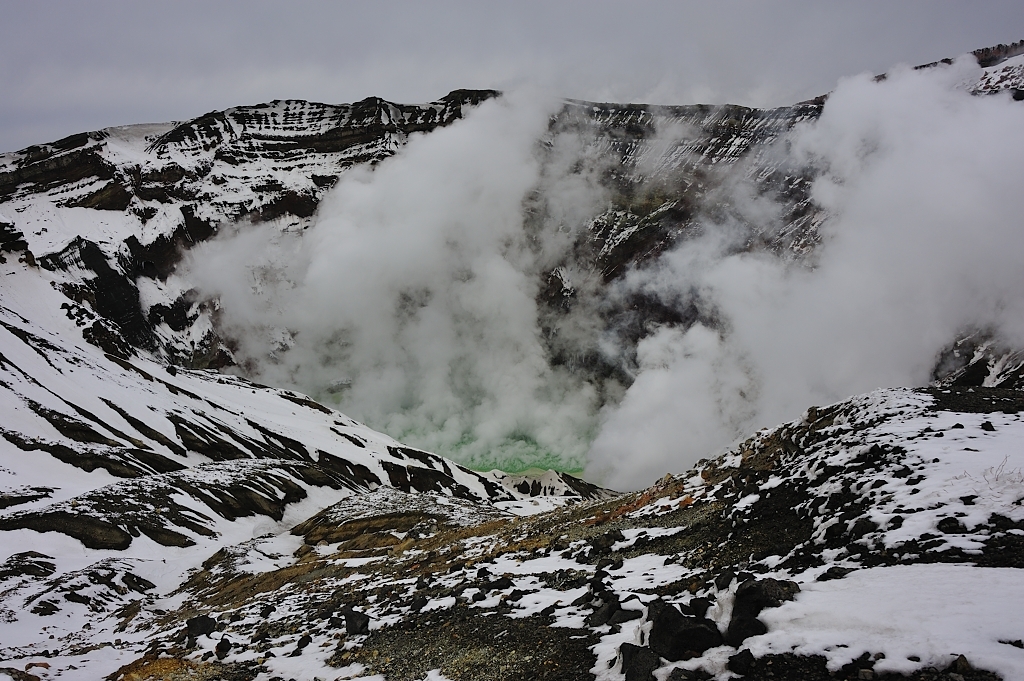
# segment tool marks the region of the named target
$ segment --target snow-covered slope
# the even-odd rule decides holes
[[[550,679],[811,679],[1015,679],[1024,675],[1019,609],[1024,593],[1024,479],[1018,466],[1024,401],[1018,392],[984,388],[879,391],[826,407],[809,409],[802,419],[760,432],[724,455],[638,493],[511,521],[492,507],[437,493],[409,494],[388,486],[346,498],[285,533],[238,540],[214,553],[173,593],[167,576],[182,550],[108,556],[87,566],[68,557],[62,579],[29,577],[50,571],[55,559],[24,552],[4,563],[9,603],[28,598],[36,612],[14,611],[5,655],[20,663],[43,659],[70,678],[105,675],[120,665],[125,678],[169,678],[184,671],[228,678],[443,678]],[[21,634],[40,626],[55,639]]]

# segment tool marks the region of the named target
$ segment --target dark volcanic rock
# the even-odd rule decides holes
[[[780,606],[783,602],[792,600],[801,589],[795,582],[769,579],[750,581],[743,584],[737,589],[733,611],[733,615],[756,616],[765,608]]]
[[[738,653],[729,657],[728,666],[729,670],[742,676],[750,672],[755,659],[752,653],[748,649],[743,649]]]
[[[412,612],[418,612],[427,605],[428,600],[425,595],[421,594],[416,594],[410,602],[409,607]]]
[[[108,549],[123,550],[131,544],[132,538],[128,532],[108,522],[95,518],[58,511],[25,514],[0,518],[0,529],[30,529],[40,532],[59,532],[79,540],[87,547],[97,549]]]
[[[215,651],[218,659],[223,659],[231,649],[233,646],[231,642],[226,637],[222,637],[215,647]]]
[[[954,517],[943,517],[937,524],[937,529],[942,532],[948,534],[960,534],[964,533],[968,530],[959,519]]]
[[[57,570],[52,557],[33,551],[12,554],[0,567],[0,581],[14,577],[24,576],[47,577],[53,574]]]
[[[689,658],[702,653],[708,649],[723,644],[723,638],[714,622],[701,618],[685,616],[673,605],[656,601],[648,606],[652,625],[649,638],[649,645],[654,652],[671,661],[677,661]]]
[[[747,638],[767,633],[767,627],[756,617],[764,608],[780,606],[784,601],[792,600],[799,591],[799,587],[795,582],[775,580],[770,579],[748,581],[740,585],[737,589],[732,615],[725,639],[729,645],[738,646]]]
[[[816,578],[816,581],[829,581],[843,578],[848,574],[854,571],[852,568],[847,568],[840,566],[832,566]]]
[[[217,625],[216,620],[207,615],[201,615],[191,618],[186,621],[187,632],[189,637],[196,638],[202,635],[207,635],[216,631]]]
[[[350,609],[343,611],[346,625],[346,632],[351,635],[359,635],[369,633],[370,617],[363,613]]]
[[[626,681],[652,681],[654,677],[653,672],[661,666],[661,660],[651,649],[624,642],[619,649],[619,653],[621,660],[621,669]]]
[[[596,610],[586,618],[586,625],[595,627],[609,623],[613,616],[621,610],[617,598],[604,603]]]
[[[602,535],[600,535],[591,540],[591,544],[596,551],[603,552],[610,550],[615,543],[625,540],[623,534],[618,530],[612,530]]]
[[[139,593],[143,593],[149,590],[154,589],[156,585],[149,581],[130,572],[126,572],[122,576],[121,580],[128,588]]]
[[[760,620],[753,616],[740,614],[742,615],[734,615],[731,620],[725,636],[725,642],[732,646],[737,647],[746,639],[755,636],[761,635],[767,632],[767,627]]]
[[[642,618],[642,612],[634,610],[628,610],[620,608],[614,612],[608,620],[608,624],[615,625]]]

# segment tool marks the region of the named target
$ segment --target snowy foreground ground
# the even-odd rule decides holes
[[[334,679],[549,678],[646,679],[730,677],[771,678],[770,665],[812,655],[825,678],[876,678],[897,673],[930,678],[1024,678],[1024,528],[1021,399],[1010,391],[955,387],[928,391],[884,390],[807,412],[802,420],[759,433],[715,461],[638,493],[555,508],[552,500],[497,502],[383,487],[350,495],[299,524],[301,503],[276,523],[237,522],[199,560],[191,548],[167,548],[136,538],[129,552],[91,550],[62,535],[22,530],[5,534],[4,557],[30,550],[74,564],[79,572],[62,567],[64,585],[78,573],[84,586],[72,591],[28,574],[4,578],[4,621],[0,626],[0,667],[21,670],[35,661],[51,665],[29,670],[40,678],[119,678],[178,678]],[[94,576],[103,570],[129,570],[152,583],[138,592]],[[703,630],[703,644],[680,633],[666,645],[670,621]],[[33,615],[32,608],[50,596],[59,612]]]

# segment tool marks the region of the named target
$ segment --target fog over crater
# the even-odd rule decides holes
[[[942,350],[965,333],[983,329],[1012,344],[1023,341],[1019,158],[1024,157],[1024,110],[1008,93],[975,97],[965,85],[980,75],[971,57],[950,64],[923,70],[896,68],[881,82],[866,74],[839,81],[818,117],[805,120],[752,155],[704,166],[690,143],[700,132],[665,116],[643,134],[642,150],[626,168],[614,163],[599,129],[564,124],[563,101],[548,93],[519,88],[482,104],[451,126],[413,137],[393,158],[343,174],[306,231],[288,231],[276,223],[240,224],[191,251],[184,276],[220,302],[219,331],[234,342],[238,370],[267,383],[299,389],[390,435],[477,468],[555,467],[619,489],[636,488],[716,453],[751,430],[799,416],[804,408],[880,387],[926,385]],[[814,240],[799,247],[773,248],[794,224],[793,198],[762,182],[768,170],[780,177],[808,177]],[[639,233],[626,214],[667,226],[672,238],[640,248],[631,265],[616,270],[594,250],[592,235],[601,233],[604,247]],[[647,307],[639,328],[626,323],[637,300]]]

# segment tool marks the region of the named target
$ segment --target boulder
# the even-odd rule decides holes
[[[215,648],[216,655],[219,660],[222,660],[230,651],[232,647],[232,643],[225,637],[223,637],[217,644]]]
[[[708,610],[711,606],[713,604],[711,600],[703,597],[694,597],[683,608],[683,613],[700,618],[705,618]]]
[[[186,622],[187,631],[190,638],[197,638],[202,635],[207,635],[216,631],[217,623],[213,618],[206,615],[201,615],[188,619]]]
[[[363,613],[350,609],[343,612],[346,624],[346,632],[351,635],[369,634],[369,629],[370,617]]]
[[[513,581],[507,577],[501,577],[480,588],[487,591],[493,590],[503,590],[514,586]]]
[[[660,656],[671,661],[677,661],[700,655],[706,650],[723,644],[723,638],[714,622],[703,618],[685,616],[673,606],[656,600],[649,605],[649,617],[652,623],[649,639],[650,648]]]
[[[424,608],[427,604],[428,600],[426,596],[422,594],[417,594],[411,599],[409,607],[412,612],[418,612]]]
[[[767,628],[757,617],[764,608],[777,607],[786,601],[792,600],[801,588],[794,582],[767,578],[762,580],[754,580],[743,583],[737,588],[732,616],[725,638],[727,644],[738,647],[747,638],[767,633]]]
[[[937,526],[938,530],[946,534],[960,534],[965,533],[967,529],[957,517],[947,516],[938,521]]]
[[[642,612],[635,610],[628,610],[620,608],[614,612],[608,620],[608,624],[615,625],[638,619],[642,616]]]
[[[799,586],[794,582],[765,578],[767,579],[749,581],[742,584],[737,588],[733,611],[733,618],[738,615],[756,617],[764,608],[780,606],[783,602],[792,600],[800,590]]]
[[[767,633],[767,627],[758,618],[748,615],[741,614],[739,615],[734,615],[730,622],[725,638],[725,642],[734,647],[738,647],[748,638],[760,635]]]
[[[728,669],[733,672],[742,676],[748,674],[752,669],[755,659],[752,653],[747,649],[743,649],[736,654],[729,657],[728,662]]]
[[[653,672],[661,666],[661,660],[651,649],[624,642],[619,649],[619,655],[621,659],[621,669],[626,681],[656,681]]]
[[[585,621],[588,626],[594,627],[601,626],[608,623],[612,617],[620,611],[619,601],[615,600],[609,600],[588,616]]]
[[[592,538],[590,542],[595,551],[602,552],[609,551],[614,544],[625,539],[621,531],[616,529]]]

